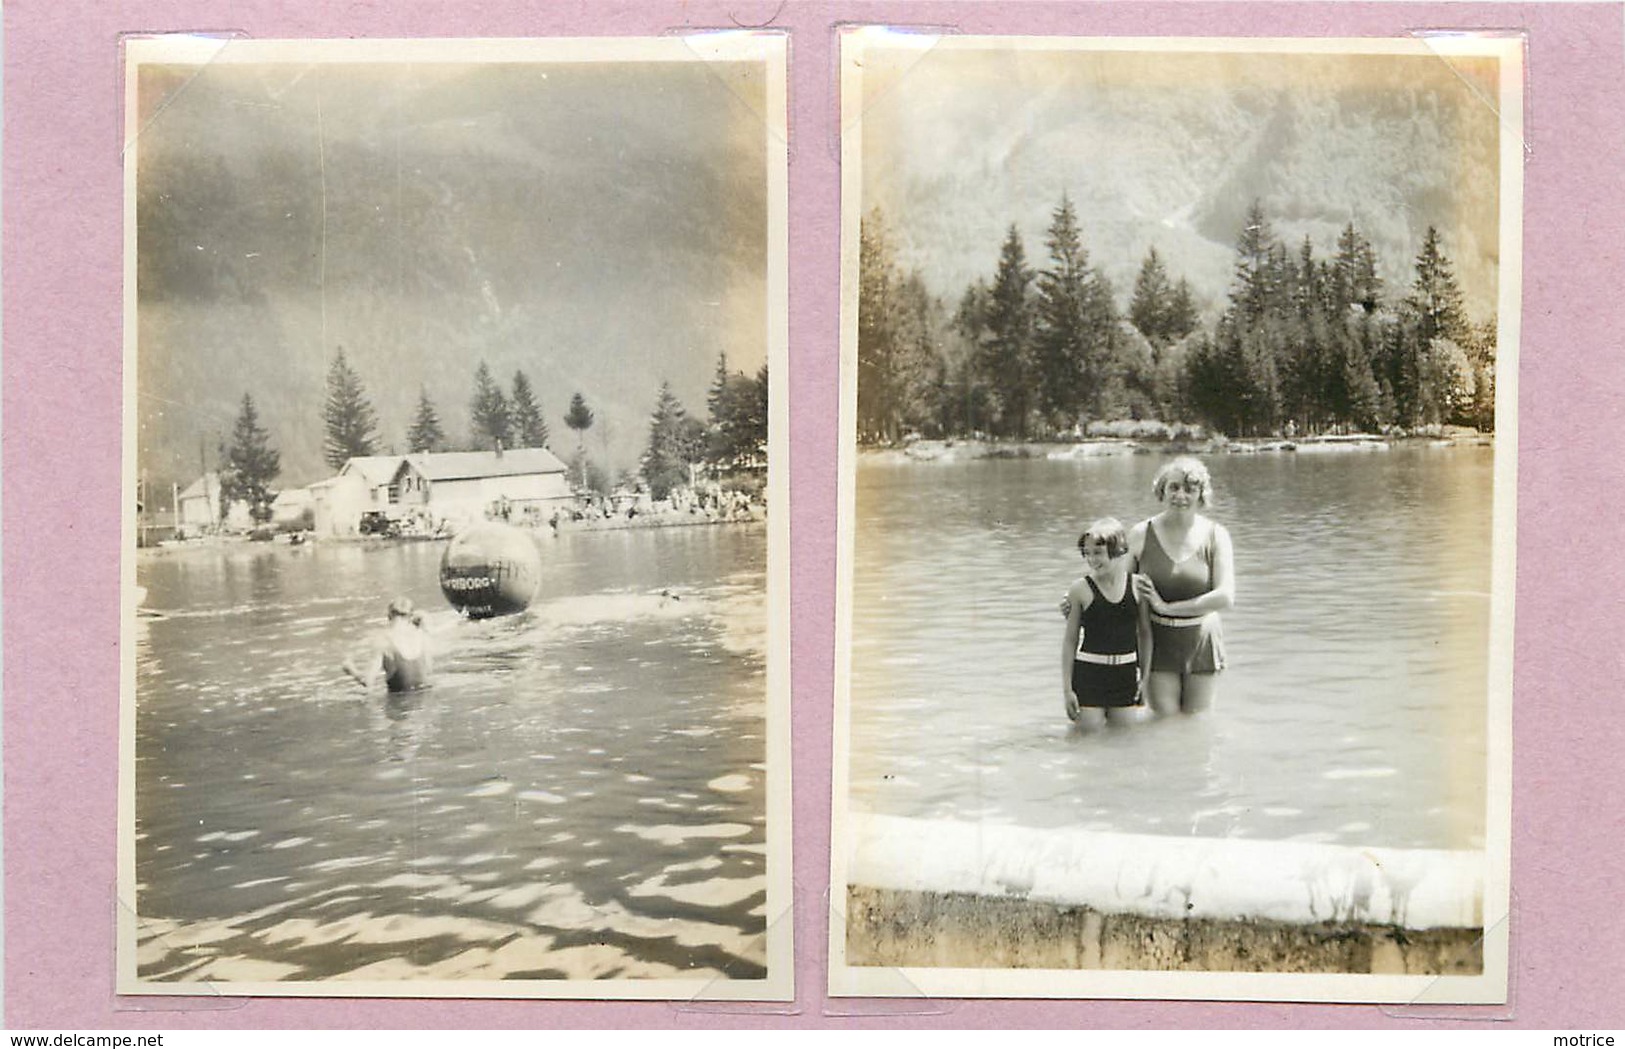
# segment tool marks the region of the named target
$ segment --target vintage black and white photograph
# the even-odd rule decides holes
[[[1396,40],[952,38],[873,26],[843,39],[843,385],[832,866],[831,993],[856,995],[1157,997],[1416,1002],[1504,1002],[1507,948],[1512,594],[1522,129],[1521,53],[1515,40],[1457,35]]]
[[[154,38],[127,44],[126,521],[119,988],[121,993],[786,999],[791,996],[786,418],[785,44],[773,34],[723,32],[657,39],[326,41]]]

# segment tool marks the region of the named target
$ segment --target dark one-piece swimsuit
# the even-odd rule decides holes
[[[1188,617],[1165,616],[1152,612],[1149,616],[1153,643],[1152,671],[1182,673],[1217,673],[1225,667],[1225,654],[1221,624],[1217,613]],[[1166,551],[1154,525],[1147,521],[1145,542],[1139,568],[1154,583],[1160,595],[1168,602],[1192,599],[1213,590],[1212,569],[1217,541],[1216,528],[1210,526],[1206,540],[1192,554],[1177,562]]]
[[[1112,708],[1135,706],[1138,701],[1137,631],[1137,604],[1132,587],[1125,583],[1123,596],[1117,603],[1108,602],[1092,579],[1085,577],[1094,598],[1081,612],[1079,638],[1072,668],[1072,688],[1081,707]]]

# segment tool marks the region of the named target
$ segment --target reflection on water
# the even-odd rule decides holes
[[[858,470],[853,629],[851,798],[858,809],[898,815],[1213,837],[1241,836],[1400,846],[1476,847],[1482,844],[1492,453],[1488,448],[1428,447],[1364,453],[1231,455],[1210,460],[1220,498],[1212,513],[1230,527],[1236,547],[1238,606],[1224,615],[1228,658],[1215,713],[1085,736],[1074,731],[1061,712],[1059,597],[1082,570],[1075,536],[1090,519],[1110,513],[1132,523],[1157,510],[1149,485],[1162,457],[898,464],[865,461]]]
[[[402,696],[361,690],[339,672],[340,661],[382,627],[387,600],[404,593],[425,608],[445,608],[437,587],[439,544],[242,546],[162,552],[139,563],[138,576],[160,618],[144,620],[137,639],[137,858],[140,976],[154,980],[454,979],[715,976],[755,978],[765,974],[765,542],[761,528],[737,526],[541,536],[544,576],[536,603],[522,616],[454,624],[441,641],[434,688]]]

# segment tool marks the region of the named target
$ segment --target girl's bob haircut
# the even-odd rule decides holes
[[[1205,465],[1195,458],[1188,456],[1179,456],[1160,468],[1153,481],[1153,492],[1159,503],[1164,501],[1168,485],[1173,477],[1180,476],[1188,483],[1196,483],[1199,487],[1197,506],[1206,507],[1211,503],[1213,488],[1211,476]]]
[[[1094,521],[1078,538],[1078,546],[1080,554],[1085,553],[1085,545],[1092,541],[1105,546],[1109,558],[1116,558],[1128,553],[1128,540],[1124,525],[1116,518],[1108,517]]]

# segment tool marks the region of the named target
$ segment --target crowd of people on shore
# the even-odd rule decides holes
[[[716,483],[673,489],[665,499],[653,500],[647,492],[588,493],[569,507],[555,507],[544,513],[541,507],[530,508],[523,522],[537,528],[544,522],[554,533],[571,528],[656,526],[665,525],[758,521],[766,510],[759,499],[740,489],[725,489]]]

